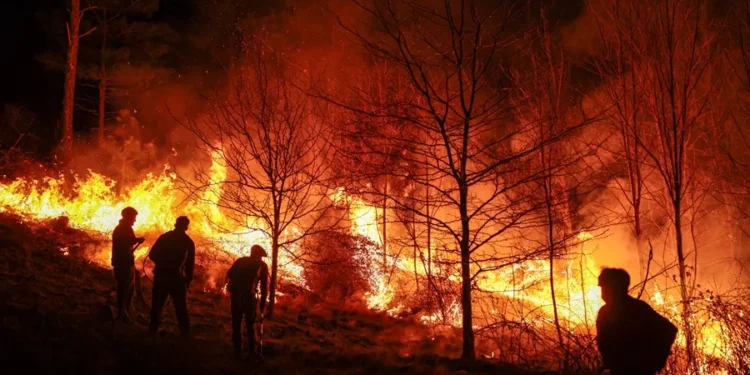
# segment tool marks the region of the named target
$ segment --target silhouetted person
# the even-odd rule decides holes
[[[121,212],[121,219],[112,234],[112,246],[111,263],[113,267],[114,275],[116,283],[116,288],[118,312],[118,320],[126,322],[130,322],[130,310],[135,289],[135,266],[134,251],[137,246],[144,242],[144,238],[135,236],[133,228],[138,213],[133,207],[126,207]]]
[[[187,290],[193,277],[195,253],[195,245],[191,238],[186,234],[189,224],[189,218],[182,216],[177,219],[173,230],[161,235],[157,240],[151,250],[149,257],[154,263],[154,282],[152,292],[152,301],[150,330],[152,334],[157,335],[161,319],[161,314],[167,297],[171,296],[174,305],[176,317],[183,337],[189,336],[189,318],[187,308]]]
[[[253,327],[256,317],[256,310],[258,306],[258,299],[256,295],[259,284],[261,289],[260,296],[260,310],[262,319],[268,294],[268,268],[262,258],[268,255],[260,245],[252,245],[250,257],[241,257],[234,262],[227,274],[229,281],[229,290],[231,294],[232,336],[235,356],[240,357],[242,349],[242,322],[244,317],[248,340],[248,349],[250,357],[255,353],[256,347]]]
[[[600,310],[597,317],[597,342],[605,368],[609,369],[612,375],[653,375],[660,371],[665,365],[678,330],[671,322],[654,311],[647,303],[629,296],[628,292],[630,277],[626,271],[621,269],[604,268],[599,277],[599,284],[605,304]]]

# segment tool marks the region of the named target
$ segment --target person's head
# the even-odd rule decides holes
[[[601,272],[598,278],[598,283],[601,288],[602,296],[603,300],[608,303],[612,301],[628,295],[628,290],[630,283],[630,277],[626,270],[616,268],[604,268]]]
[[[189,223],[190,223],[189,219],[185,216],[181,216],[177,218],[174,226],[175,230],[183,231],[183,232],[188,230]]]
[[[128,206],[121,211],[122,222],[130,226],[133,226],[136,220],[136,217],[138,214],[137,210],[132,207]]]
[[[261,258],[267,256],[267,253],[264,248],[259,245],[256,244],[251,247],[250,257],[255,258]]]

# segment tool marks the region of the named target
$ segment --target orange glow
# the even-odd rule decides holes
[[[723,333],[728,331],[723,322],[708,319],[705,315],[693,313],[690,319],[692,328],[697,329],[695,333],[697,347],[704,355],[712,357],[721,358],[725,360],[731,360],[733,353]],[[677,318],[681,316],[681,309],[680,302],[670,295],[664,298],[663,294],[659,287],[655,283],[653,294],[651,298],[651,303],[657,310],[661,311],[671,318]],[[684,347],[686,343],[685,333],[683,327],[679,326],[680,330],[677,337],[676,344]],[[706,373],[705,363],[700,363],[702,373]],[[722,374],[726,372],[713,372],[713,374]]]
[[[382,248],[382,243],[379,228],[379,222],[378,217],[382,215],[382,210],[370,205],[360,198],[352,195],[347,194],[344,188],[337,188],[330,196],[331,200],[336,204],[347,205],[349,210],[349,219],[351,223],[351,230],[353,234],[365,237]],[[380,311],[388,311],[393,314],[400,311],[401,307],[396,307],[390,306],[394,295],[393,285],[388,282],[388,276],[382,266],[382,258],[378,258],[377,254],[368,253],[364,262],[377,269],[370,283],[370,291],[365,294],[366,301],[368,308]]]
[[[185,200],[176,189],[176,174],[166,166],[160,175],[149,174],[139,183],[116,194],[117,182],[103,175],[89,171],[87,176],[76,176],[71,194],[67,193],[64,177],[37,179],[17,179],[7,184],[0,184],[0,212],[12,212],[28,219],[49,219],[67,215],[71,227],[97,233],[108,237],[119,221],[122,208],[129,206],[135,207],[139,213],[133,230],[139,235],[147,236],[147,242],[135,251],[136,260],[148,254],[149,244],[154,242],[158,234],[171,230],[176,216],[187,215],[191,221],[189,232],[199,245],[199,252],[201,243],[210,243],[235,257],[245,255],[252,244],[258,244],[270,249],[271,242],[260,219],[248,217],[244,225],[238,225],[223,214],[217,204],[221,199],[221,183],[226,179],[227,171],[217,150],[212,157],[212,164],[210,168],[210,185],[199,199]],[[290,278],[300,285],[304,284],[301,274],[301,267],[284,251],[280,251],[281,277]],[[105,246],[89,260],[103,267],[110,267],[110,249]],[[61,249],[67,255],[67,249]],[[217,284],[212,279],[209,283]]]
[[[260,219],[249,216],[243,226],[233,222],[218,207],[222,197],[221,184],[228,176],[219,156],[214,154],[210,171],[210,187],[198,198],[186,201],[175,191],[176,175],[167,167],[158,175],[149,174],[139,183],[116,194],[116,181],[93,172],[83,177],[76,177],[71,194],[66,193],[64,177],[36,180],[18,179],[7,184],[0,184],[0,210],[15,213],[29,219],[46,219],[67,216],[72,227],[108,236],[119,221],[121,209],[126,206],[137,207],[139,214],[134,229],[138,235],[147,235],[147,242],[136,250],[136,258],[144,257],[157,234],[171,229],[175,218],[182,214],[191,218],[190,234],[214,244],[221,250],[235,256],[244,255],[252,243],[270,247],[270,240]],[[603,303],[597,281],[600,266],[578,246],[594,237],[589,233],[581,232],[570,246],[570,258],[556,261],[554,272],[558,313],[562,327],[570,332],[593,332],[597,312]],[[536,322],[541,326],[553,323],[553,309],[549,281],[550,269],[548,260],[538,259],[523,262],[494,271],[481,274],[475,281],[482,290],[521,303],[526,309],[542,312]],[[396,315],[405,308],[394,296],[400,286],[391,281],[390,274],[382,265],[382,252],[374,251],[362,255],[375,271],[370,281],[370,291],[364,297],[368,308]],[[340,188],[329,195],[333,202],[348,205],[352,233],[364,236],[381,247],[380,220],[383,210]],[[696,315],[691,317],[699,350],[706,356],[730,360],[732,353],[725,337],[725,328],[721,323]],[[654,284],[650,302],[657,310],[674,320],[680,317],[681,306],[678,300]],[[458,302],[449,300],[445,313],[431,312],[421,315],[421,322],[429,324],[446,324],[457,327],[461,325],[461,308]],[[304,288],[303,266],[286,251],[281,251],[279,262],[282,278]],[[387,257],[398,272],[413,273],[414,259],[402,254],[397,260],[391,253]],[[90,261],[109,268],[110,255],[108,246],[99,251]],[[203,289],[226,293],[226,284],[210,277]],[[685,338],[681,329],[677,346],[685,346]],[[300,228],[291,227],[286,235],[295,235]],[[459,275],[450,275],[447,280],[460,282]],[[58,249],[65,256],[69,256],[69,248]],[[421,266],[417,271],[423,277],[425,271]],[[706,364],[700,364],[707,373]]]
[[[562,328],[572,333],[594,333],[597,313],[604,303],[601,298],[601,291],[598,285],[598,277],[601,267],[582,249],[586,242],[595,239],[590,232],[580,232],[569,246],[570,257],[556,261],[554,273],[557,310]],[[484,273],[476,279],[480,289],[520,302],[529,311],[541,312],[534,321],[540,328],[554,323],[554,309],[549,281],[550,265],[548,259],[526,261],[491,272]],[[377,207],[370,205],[360,198],[348,195],[341,188],[332,195],[332,201],[349,204],[350,216],[353,232],[367,237],[375,243],[380,245],[379,222],[378,217],[381,213]],[[730,360],[731,352],[724,334],[727,330],[719,323],[694,314],[691,318],[693,326],[698,328],[696,333],[697,347],[706,357]],[[372,292],[366,295],[368,307],[394,315],[403,310],[403,306],[393,304],[394,284],[388,282],[388,275],[381,269],[371,284]],[[424,323],[461,327],[461,305],[455,300],[446,307],[445,316],[439,311],[425,314],[419,319]],[[665,297],[655,284],[651,302],[657,311],[672,319],[680,319],[680,305],[671,294]],[[399,271],[412,274],[414,259],[402,254],[395,264]],[[727,372],[708,370],[708,362],[704,360],[699,363],[701,373],[719,375]],[[675,346],[685,347],[684,333],[681,329]],[[461,281],[458,275],[450,275],[448,279],[455,282]],[[381,259],[369,259],[371,265],[383,263]],[[424,276],[424,268],[418,268],[418,273]],[[475,321],[483,317],[475,315]]]

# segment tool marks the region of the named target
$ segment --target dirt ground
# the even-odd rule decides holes
[[[278,300],[276,317],[264,324],[264,356],[262,360],[246,362],[233,359],[230,343],[231,334],[228,297],[218,293],[191,289],[188,302],[194,339],[187,343],[178,336],[171,303],[166,305],[162,337],[152,339],[147,332],[150,283],[145,278],[142,287],[146,298],[134,300],[134,322],[129,325],[112,322],[110,312],[114,306],[113,278],[110,271],[87,261],[81,254],[96,240],[59,222],[27,223],[16,217],[2,214],[0,218],[0,359],[4,374],[26,373],[47,374],[126,374],[139,373],[230,374],[241,373],[294,374],[524,374],[511,366],[498,363],[479,361],[468,364],[453,359],[460,353],[459,342],[451,332],[437,333],[430,328],[406,319],[396,319],[380,313],[342,309],[320,303],[311,306],[300,296]]]

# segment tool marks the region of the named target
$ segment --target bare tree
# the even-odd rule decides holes
[[[523,31],[518,22],[523,3],[502,0],[489,5],[445,0],[437,6],[420,1],[378,2],[372,5],[354,1],[375,25],[375,31],[362,29],[340,20],[340,24],[379,60],[388,61],[397,69],[399,77],[410,85],[412,96],[395,98],[396,103],[374,110],[358,102],[353,103],[340,99],[330,99],[364,116],[401,121],[406,125],[395,135],[383,134],[378,135],[402,149],[402,163],[412,171],[407,178],[421,188],[430,191],[432,240],[439,236],[456,250],[448,250],[460,261],[463,358],[475,358],[472,291],[478,276],[517,261],[530,254],[509,256],[502,242],[513,236],[514,230],[522,228],[522,219],[532,211],[529,194],[517,194],[517,188],[537,177],[523,174],[516,166],[525,159],[534,157],[541,147],[569,134],[570,128],[547,139],[536,139],[533,126],[512,123],[506,67],[507,57],[518,52]],[[399,209],[409,210],[409,206],[394,200]],[[424,210],[413,210],[416,216],[425,217]]]
[[[339,165],[338,172],[341,181],[351,190],[356,191],[366,199],[380,206],[380,241],[382,249],[382,266],[385,271],[388,267],[389,242],[388,237],[389,199],[400,194],[404,186],[403,173],[396,172],[399,168],[398,164],[402,147],[383,139],[380,134],[388,133],[392,136],[398,135],[398,129],[404,126],[403,121],[394,121],[384,118],[361,116],[355,116],[346,124],[339,126],[340,140],[337,145]],[[375,64],[370,70],[370,74],[364,76],[358,81],[356,91],[364,96],[361,101],[366,111],[373,111],[386,106],[393,102],[393,96],[403,96],[408,87],[395,75],[395,69],[387,62]]]
[[[270,238],[272,258],[268,317],[273,315],[275,300],[275,293],[278,285],[279,253],[304,237],[335,225],[326,222],[328,212],[332,207],[328,198],[328,187],[321,184],[328,171],[329,146],[326,140],[326,121],[306,94],[294,85],[299,83],[298,77],[288,70],[280,53],[272,51],[260,36],[243,40],[244,54],[228,72],[231,82],[227,93],[218,92],[208,98],[205,117],[184,122],[184,126],[196,135],[201,149],[213,155],[229,172],[225,181],[214,181],[209,169],[196,170],[195,182],[184,180],[192,192],[214,189],[220,197],[213,203],[226,211],[233,223],[254,230],[265,230]]]
[[[99,76],[99,83],[98,87],[99,91],[98,106],[98,117],[97,140],[101,148],[104,144],[105,137],[104,133],[106,110],[107,84],[108,84],[106,59],[108,47],[108,43],[107,39],[108,35],[109,17],[108,7],[104,6],[101,11],[101,16],[97,16],[101,30],[101,46],[100,53]]]
[[[149,38],[164,32],[158,27],[151,27],[147,30],[145,27],[128,24],[126,16],[147,14],[158,8],[158,2],[154,0],[87,0],[90,6],[95,9],[93,15],[99,32],[98,59],[94,67],[89,68],[88,77],[97,81],[98,96],[95,111],[98,119],[97,134],[97,140],[100,147],[105,145],[105,124],[107,116],[107,105],[113,95],[113,85],[116,91],[118,64],[131,63],[130,54],[119,50],[116,45],[129,37]]]
[[[90,7],[81,10],[81,0],[70,0],[70,19],[66,25],[68,46],[67,56],[65,68],[65,78],[62,121],[63,130],[62,147],[64,155],[67,157],[72,150],[73,144],[73,118],[77,69],[79,44],[80,38],[84,37],[96,29],[92,28],[81,35],[81,23],[84,13],[94,8]]]
[[[673,226],[682,306],[683,329],[686,337],[686,348],[692,371],[697,371],[691,304],[693,290],[688,269],[688,255],[684,235],[685,216],[698,204],[689,200],[697,186],[700,168],[701,135],[700,126],[704,123],[711,97],[715,92],[718,81],[712,78],[712,64],[716,61],[719,33],[708,14],[708,1],[668,0],[649,1],[648,17],[642,8],[638,27],[644,38],[637,43],[639,60],[647,67],[645,84],[646,104],[651,131],[637,134],[637,140],[662,179],[669,204],[668,208]]]
[[[750,101],[750,0],[734,1],[731,9],[734,16],[730,25],[732,40],[732,48],[724,55],[734,76],[726,81],[732,90],[731,94],[720,98],[728,111],[730,120],[725,123],[725,132],[721,138],[720,149],[724,155],[722,166],[719,170],[723,172],[723,178],[725,186],[722,190],[723,200],[728,206],[729,220],[737,229],[733,234],[733,244],[737,250],[742,249],[741,240],[743,236],[750,237],[750,157],[750,113],[748,105]],[[735,251],[733,255],[740,257],[739,251]]]
[[[562,45],[550,28],[543,14],[537,32],[531,35],[531,51],[525,59],[526,63],[514,74],[518,95],[514,96],[516,116],[521,123],[530,124],[535,131],[531,138],[541,140],[560,139],[556,142],[543,142],[534,158],[529,161],[529,168],[538,172],[538,178],[531,182],[530,186],[538,213],[538,231],[542,240],[531,238],[531,242],[543,244],[549,264],[548,278],[552,307],[554,326],[559,347],[563,351],[562,372],[569,371],[571,356],[569,346],[566,341],[567,331],[560,316],[561,303],[558,299],[558,286],[556,282],[556,261],[569,255],[570,249],[578,243],[578,233],[592,231],[602,225],[592,216],[585,221],[577,218],[587,194],[596,190],[596,184],[590,183],[593,172],[584,160],[593,156],[598,150],[597,145],[583,142],[580,135],[576,137],[561,137],[560,134],[566,134],[593,122],[599,118],[586,113],[583,104],[583,96],[575,89],[570,77],[570,64],[564,53]]]
[[[622,205],[628,215],[632,234],[636,241],[642,279],[648,278],[645,274],[649,257],[645,244],[648,239],[644,231],[644,223],[643,200],[649,195],[645,184],[652,170],[648,166],[646,154],[638,140],[643,131],[645,112],[644,84],[646,77],[637,46],[642,38],[639,22],[640,13],[638,7],[633,4],[615,1],[610,9],[606,9],[604,13],[595,15],[603,47],[593,64],[594,70],[603,80],[602,89],[605,99],[603,105],[610,109],[608,117],[618,141],[610,151],[624,166],[625,183],[621,182],[618,174],[613,179],[620,194],[626,200]]]

